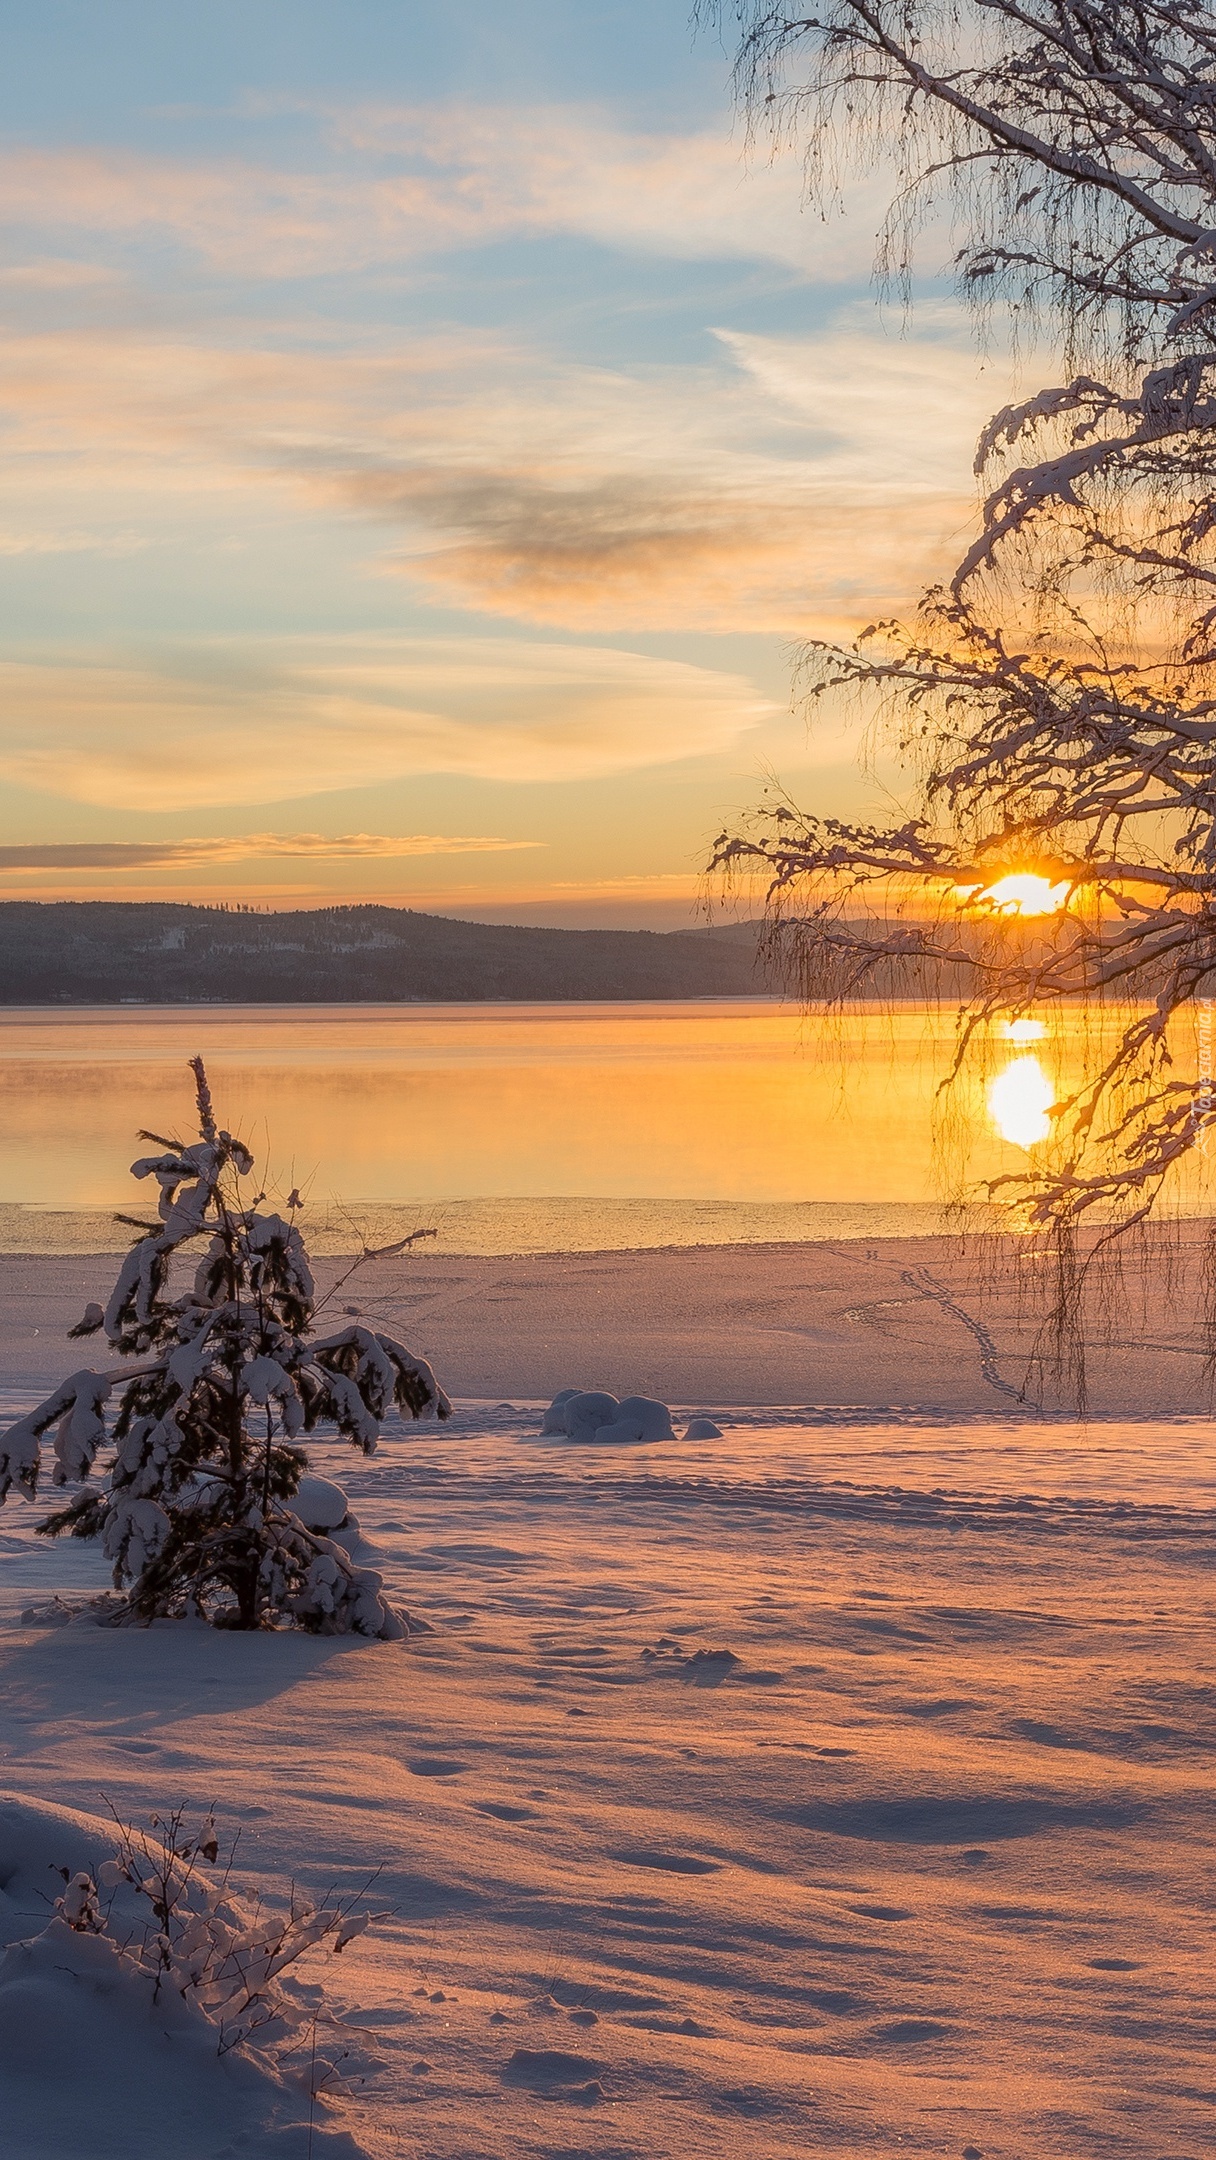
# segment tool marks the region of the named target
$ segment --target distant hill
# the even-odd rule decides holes
[[[0,1005],[222,1002],[311,1004],[476,1001],[654,1000],[761,995],[772,989],[756,966],[757,925],[738,924],[687,932],[572,930],[490,925],[374,905],[265,914],[169,903],[48,902],[0,901]]]

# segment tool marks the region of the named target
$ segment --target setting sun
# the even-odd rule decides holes
[[[977,897],[1001,913],[1031,916],[1058,912],[1065,906],[1069,891],[1067,882],[1052,883],[1047,877],[1036,873],[1019,872],[1006,875],[993,885],[982,890]]]

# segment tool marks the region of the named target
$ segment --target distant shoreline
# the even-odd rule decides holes
[[[314,1006],[379,1004],[657,1001],[751,996],[770,988],[758,959],[759,926],[740,922],[678,931],[566,929],[490,924],[376,905],[287,911],[266,915],[176,902],[45,902],[0,900],[0,1007]]]
[[[658,994],[612,997],[589,993],[584,996],[458,997],[349,998],[329,997],[317,1000],[268,997],[231,999],[180,996],[170,1000],[123,997],[114,999],[53,997],[12,1000],[0,998],[0,1012],[148,1012],[169,1014],[202,1010],[250,1012],[268,1009],[309,1012],[343,1009],[374,1011],[412,1011],[471,1005],[502,1007],[559,1004],[760,1004],[783,1005],[791,1000],[780,992],[742,991],[678,995]],[[922,1000],[905,1000],[909,1005],[919,1005]]]

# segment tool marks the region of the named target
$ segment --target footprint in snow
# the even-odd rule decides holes
[[[719,1864],[696,1856],[645,1850],[623,1850],[610,1853],[609,1857],[623,1865],[682,1875],[702,1875],[719,1871]]]
[[[938,2021],[927,2019],[905,2018],[872,2029],[868,2037],[874,2041],[900,2045],[918,2044],[950,2036],[950,2028]]]
[[[625,2017],[620,2022],[633,2029],[647,2031],[662,2035],[703,2038],[712,2036],[711,2029],[700,2024],[690,2016],[677,2020],[669,2018],[642,2015]]]
[[[721,1685],[739,1663],[735,1654],[725,1649],[711,1651],[698,1651],[682,1666],[680,1677],[685,1686],[714,1687]]]
[[[728,2113],[750,2119],[787,2119],[791,2112],[787,2105],[772,2093],[756,2087],[723,2088],[710,2103],[715,2114]]]
[[[435,1757],[418,1759],[406,1762],[406,1768],[416,1776],[431,1778],[449,1778],[466,1772],[470,1766],[458,1760]]]
[[[550,2097],[560,2097],[583,2102],[604,2097],[596,2077],[604,2068],[598,2061],[581,2055],[550,2049],[516,2049],[501,2073],[504,2084]]]
[[[391,2027],[417,2020],[418,2013],[404,2005],[383,2005],[344,2013],[344,2023],[363,2028]]]

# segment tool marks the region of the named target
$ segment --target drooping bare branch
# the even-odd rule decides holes
[[[811,185],[825,195],[849,155],[893,163],[901,181],[884,245],[885,266],[906,274],[917,226],[944,185],[965,228],[957,264],[961,286],[975,295],[999,285],[1020,299],[1041,290],[1077,324],[1092,316],[1118,320],[1123,344],[1138,353],[1142,335],[1176,335],[1208,324],[1216,311],[1216,243],[1211,208],[1216,186],[1216,22],[1200,0],[975,0],[961,7],[938,0],[829,0],[813,15],[757,0],[704,0],[702,16],[734,17],[741,35],[736,75],[751,114],[804,145]]]

